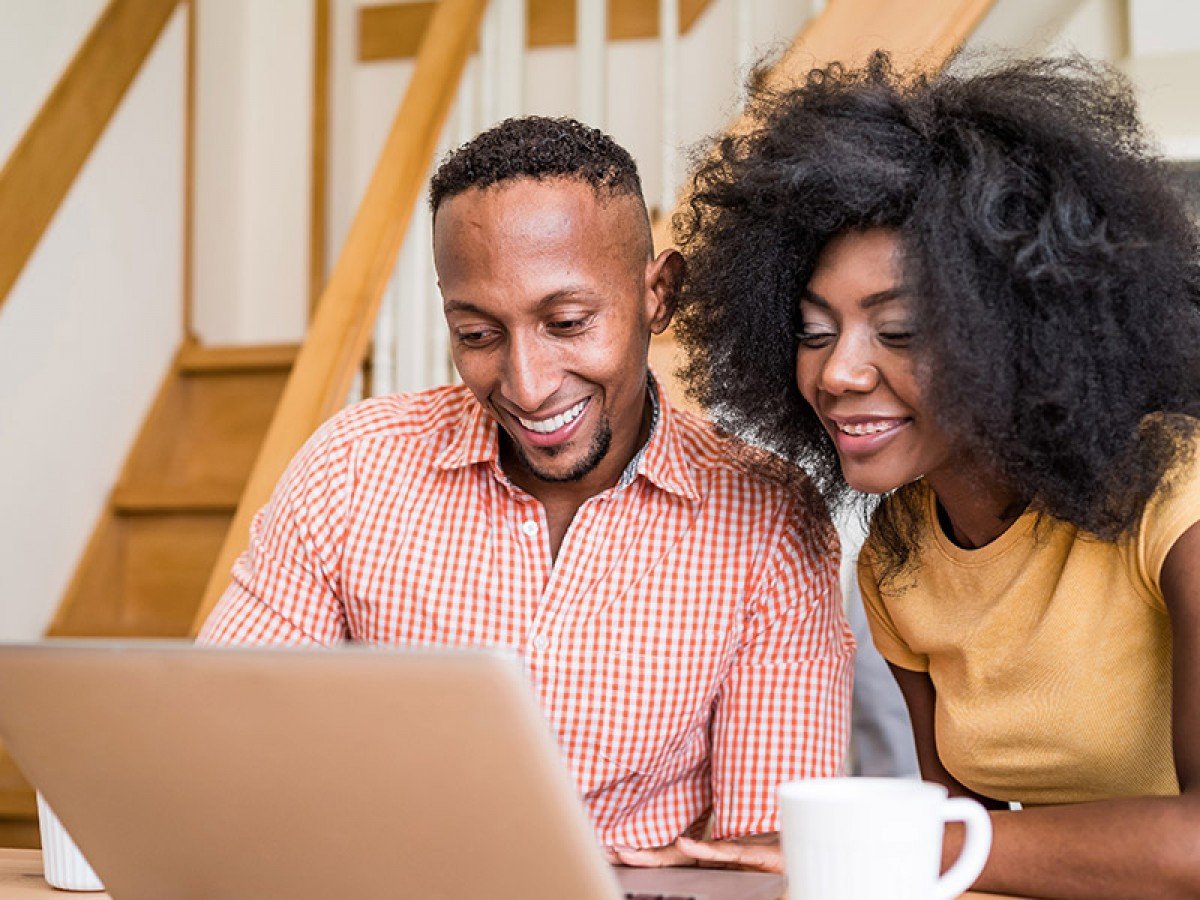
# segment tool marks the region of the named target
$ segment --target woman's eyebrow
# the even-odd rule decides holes
[[[907,293],[902,287],[891,288],[871,294],[865,297],[860,301],[860,305],[865,309],[869,309],[889,301],[898,299],[902,299],[906,297]]]
[[[907,297],[907,291],[902,288],[890,288],[867,295],[860,300],[860,306],[865,309],[869,309],[894,299],[903,299]],[[806,288],[801,295],[801,302],[807,302],[826,310],[832,309],[830,303],[819,295]]]

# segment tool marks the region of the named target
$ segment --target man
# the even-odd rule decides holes
[[[838,601],[836,540],[823,508],[797,474],[781,476],[765,456],[671,406],[648,372],[648,339],[668,326],[682,261],[674,250],[653,257],[649,224],[635,165],[629,155],[603,134],[572,121],[530,118],[506,121],[461,148],[442,164],[431,185],[435,260],[461,385],[369,400],[335,415],[303,448],[252,529],[251,546],[235,567],[233,584],[207,624],[201,639],[224,642],[368,643],[506,646],[520,651],[602,841],[614,857],[641,864],[681,861],[675,838],[700,833],[711,813],[714,838],[768,834],[778,829],[774,789],[782,780],[838,772],[844,753],[853,644]]]

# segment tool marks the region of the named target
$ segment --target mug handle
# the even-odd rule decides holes
[[[968,890],[982,870],[987,860],[991,845],[992,829],[990,818],[984,807],[975,800],[960,797],[943,800],[942,813],[943,822],[962,822],[966,827],[965,840],[958,859],[938,880],[934,896],[936,900],[952,900]]]

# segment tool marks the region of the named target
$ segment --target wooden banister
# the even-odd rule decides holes
[[[413,75],[343,249],[324,292],[226,538],[193,625],[196,633],[228,584],[232,563],[248,543],[249,525],[254,513],[265,504],[288,462],[318,425],[343,405],[365,353],[383,293],[423,185],[471,48],[475,43],[487,0],[440,0],[422,41]]]
[[[831,0],[823,12],[809,21],[765,77],[765,86],[779,91],[800,83],[811,69],[838,60],[849,66],[861,64],[877,49],[889,50],[898,66],[937,70],[943,66],[972,33],[997,0],[923,0],[917,4],[907,0]],[[668,331],[652,341],[651,360],[671,397],[685,406],[682,386],[675,380],[676,349],[672,333]],[[683,184],[673,213],[658,218],[654,227],[654,245],[659,251],[674,244],[672,221],[690,197],[690,185]],[[733,121],[728,130],[736,134],[754,126],[751,118],[744,114]]]
[[[1,307],[136,75],[164,29],[180,0],[110,0],[0,172],[0,303]]]

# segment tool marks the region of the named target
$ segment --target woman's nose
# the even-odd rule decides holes
[[[879,374],[874,357],[872,342],[855,336],[843,334],[836,340],[822,366],[820,384],[822,389],[831,394],[840,394],[850,392],[867,393],[878,384]]]

